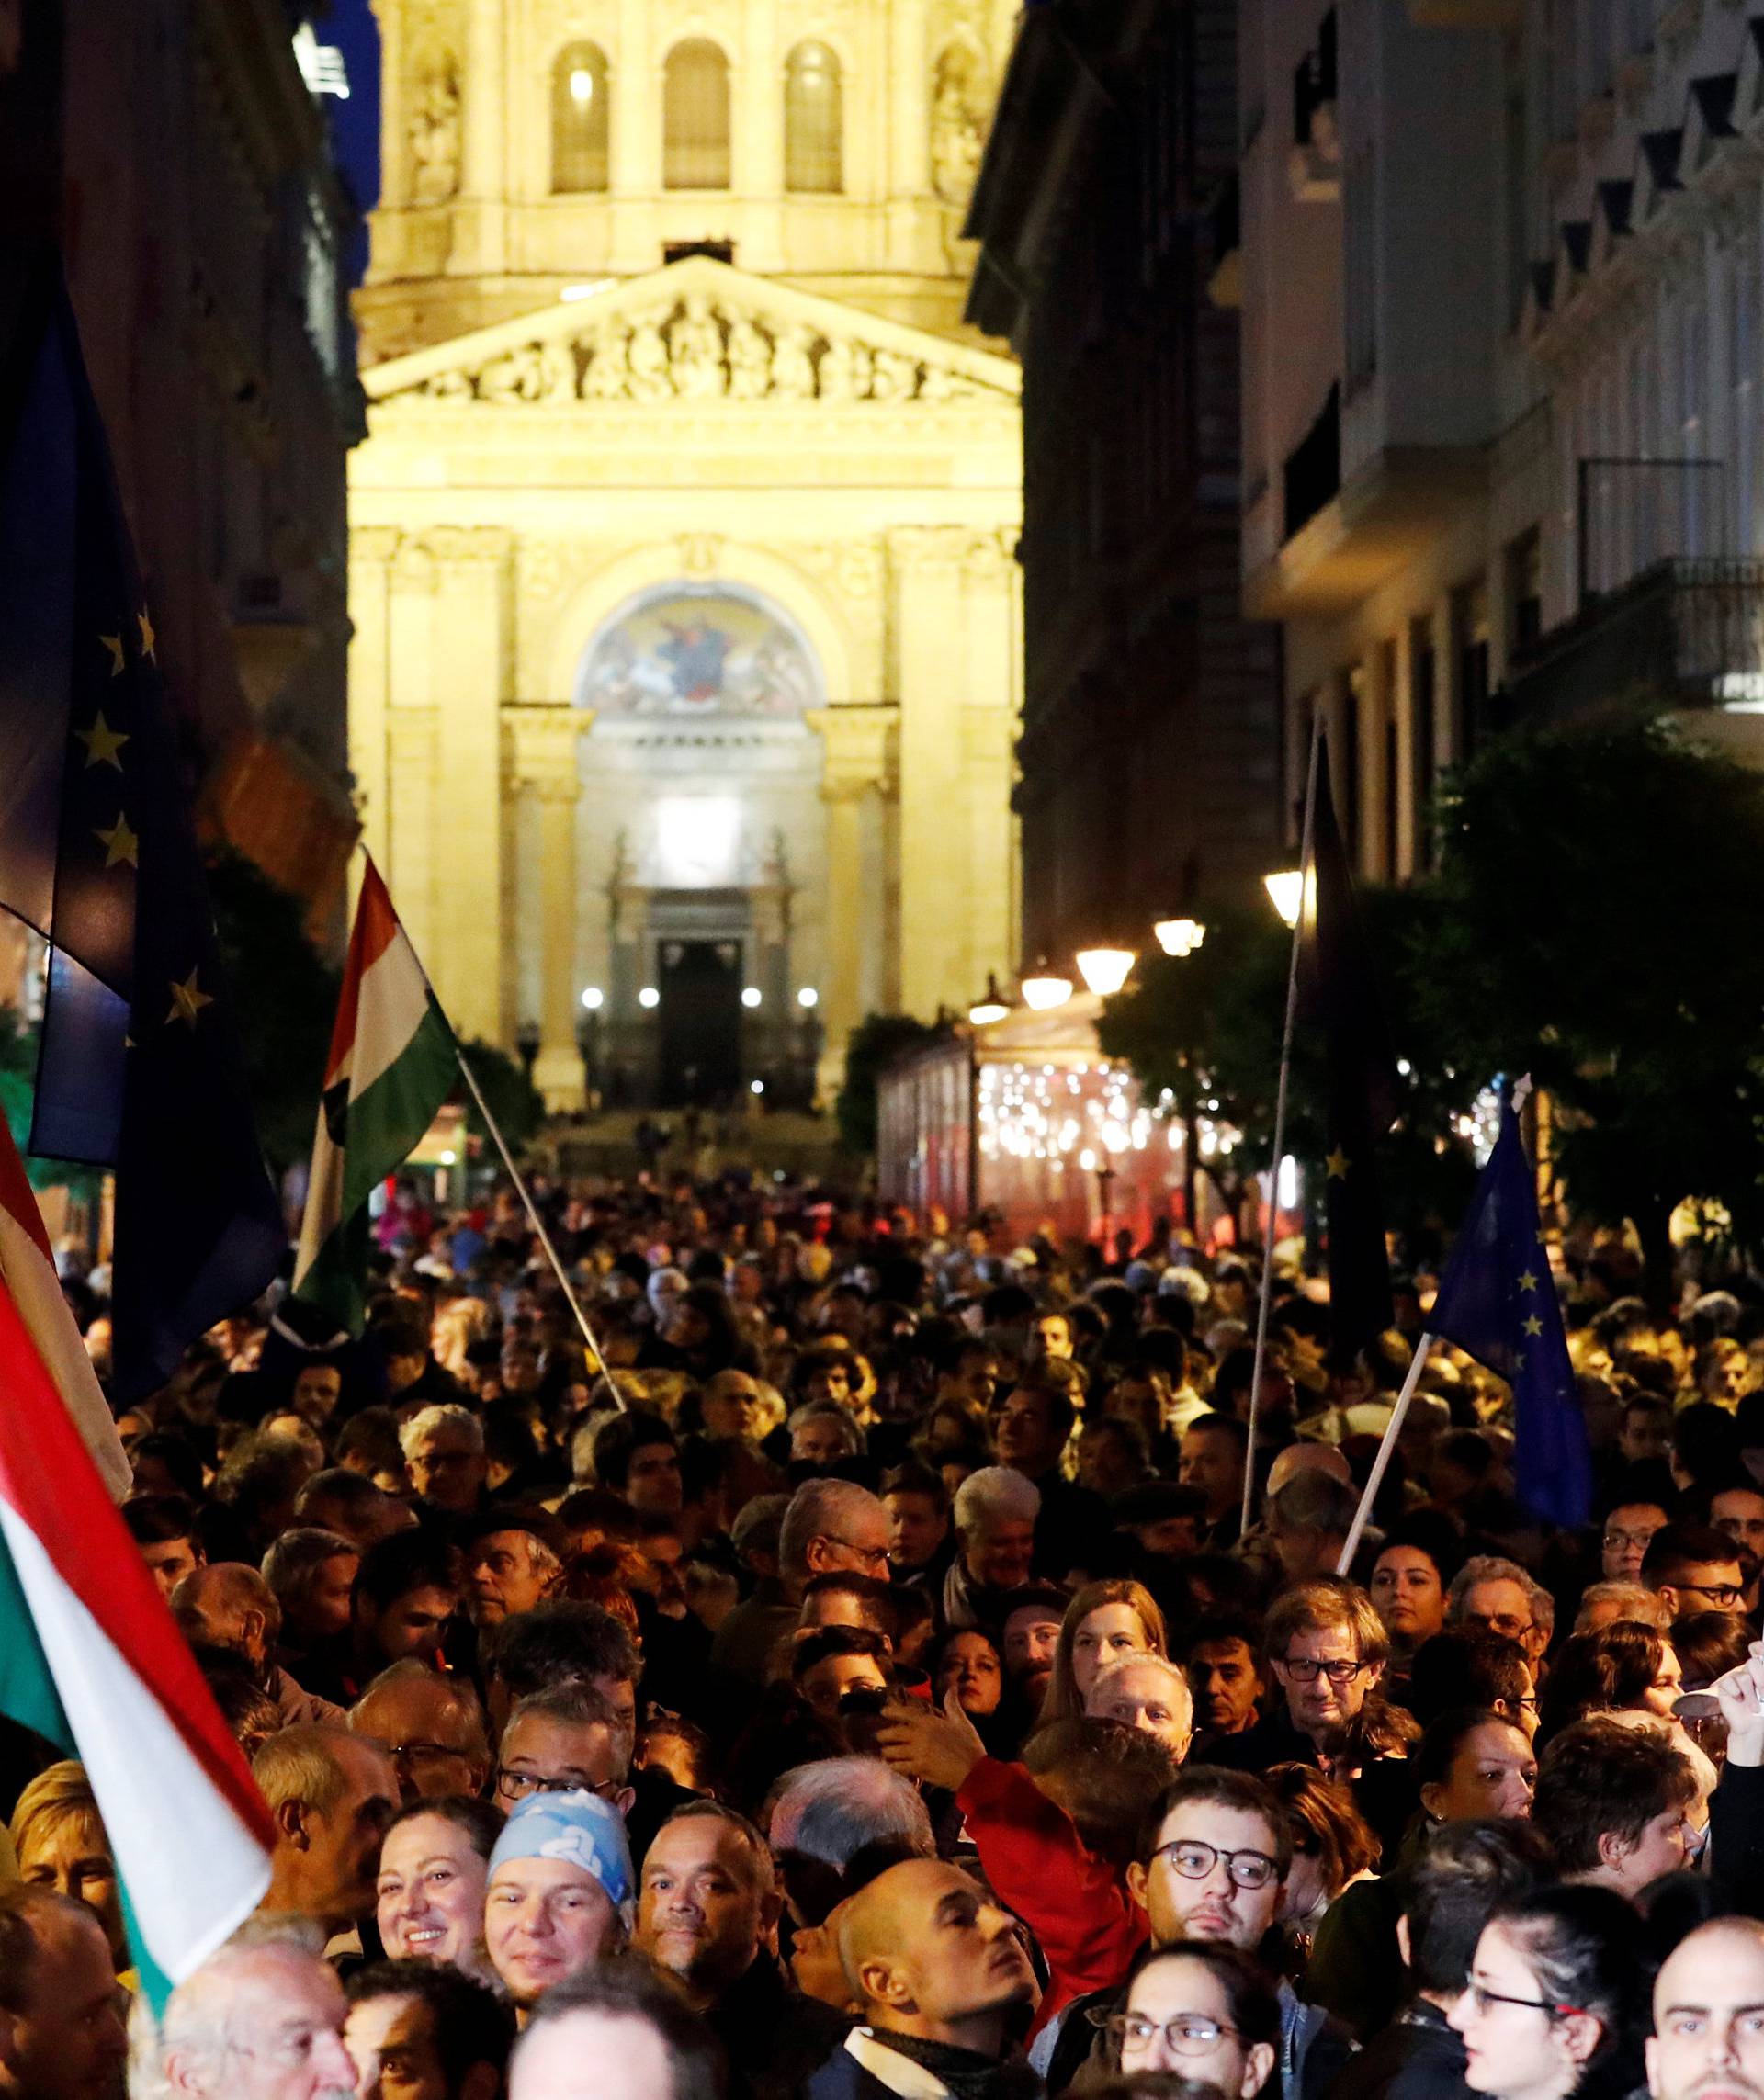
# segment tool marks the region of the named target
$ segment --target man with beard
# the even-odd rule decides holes
[[[84,1903],[40,1888],[15,1887],[0,1892],[0,2095],[6,2100],[122,2100],[127,2039],[110,1948],[94,1913]]]
[[[1059,1634],[1069,1594],[1055,1586],[1026,1585],[1004,1596],[1001,1621],[1001,1648],[1012,1719],[1020,1735],[1029,1733],[1035,1727],[1052,1675]]]
[[[1654,2032],[1645,2044],[1647,2083],[1653,2100],[1760,2100],[1764,2094],[1764,1925],[1748,1917],[1730,1916],[1709,1921],[1689,1934],[1661,1966],[1653,1993]]]
[[[1014,1919],[956,1867],[936,1860],[910,1859],[889,1868],[857,1892],[843,1908],[836,1935],[840,1961],[863,2020],[807,2083],[808,2100],[884,2100],[888,2094],[932,2100],[977,2092],[1004,2066],[1015,2021],[1035,2003],[1035,1981]],[[1025,2094],[1036,2091],[1026,2067],[1021,2076]]]
[[[716,1803],[697,1801],[677,1812],[659,1831],[643,1863],[635,1947],[676,1979],[687,2004],[705,2017],[728,2054],[734,2100],[749,2095],[791,2094],[841,2038],[849,2023],[788,1988],[766,1943],[777,1921],[779,1905],[770,1846],[746,1818]]]

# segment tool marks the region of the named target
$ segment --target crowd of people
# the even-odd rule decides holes
[[[286,1296],[216,1329],[164,1392],[119,1422],[135,1473],[122,1516],[246,1756],[274,1823],[263,1907],[158,2006],[137,1977],[107,1833],[83,1768],[11,1722],[0,1744],[0,2100],[936,2100],[1144,2094],[1176,2100],[1764,2100],[1764,1293],[1723,1290],[1650,1310],[1622,1236],[1567,1244],[1558,1278],[1599,1484],[1589,1529],[1552,1531],[1514,1498],[1510,1394],[1467,1358],[1434,1351],[1349,1572],[1337,1571],[1432,1283],[1399,1279],[1395,1328],[1348,1365],[1331,1362],[1317,1285],[1279,1263],[1260,1387],[1255,1379],[1258,1250],[1199,1249],[1168,1228],[1082,1249],[945,1233],[736,1176],[714,1187],[635,1183],[536,1189],[586,1333],[511,1190],[443,1216],[405,1187],[377,1222],[367,1331],[343,1344]],[[96,1278],[65,1285],[101,1372],[108,1334]]]

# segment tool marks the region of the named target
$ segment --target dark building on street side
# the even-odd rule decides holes
[[[1049,0],[1024,12],[966,230],[982,243],[967,318],[1013,344],[1023,363],[1025,695],[1020,755],[1024,959],[1064,957],[1098,940],[1148,947],[1152,922],[1250,891],[1280,856],[1276,631],[1240,614],[1238,326],[1236,307],[1236,6],[1227,0]]]
[[[365,428],[344,278],[345,246],[357,216],[334,164],[321,90],[326,85],[319,0],[0,0],[0,353],[17,323],[16,296],[29,255],[50,242],[59,248],[153,614],[159,660],[183,722],[205,826],[302,898],[314,931],[335,931],[356,824],[346,766],[346,454]],[[16,954],[0,954],[0,999],[11,990]]]

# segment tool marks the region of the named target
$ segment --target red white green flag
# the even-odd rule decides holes
[[[0,1124],[0,1711],[84,1761],[115,1857],[126,1921],[142,1986],[156,2005],[255,1909],[269,1883],[270,1821],[246,1765],[116,1507],[88,1443],[106,1448],[71,1362],[80,1338],[65,1303],[42,1296],[31,1263],[47,1259],[47,1240],[10,1136]]]
[[[459,1070],[458,1044],[395,911],[383,881],[369,858],[364,874],[321,1102],[292,1294],[328,1314],[339,1328],[358,1334],[365,1316],[369,1195],[417,1146],[457,1081]]]

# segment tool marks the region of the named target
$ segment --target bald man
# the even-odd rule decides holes
[[[1764,2100],[1764,1925],[1750,1918],[1730,1917],[1708,1922],[1687,1936],[1661,1967],[1654,1992],[1654,2033],[1645,2043],[1648,2090],[1655,2100]]]
[[[1035,1982],[1014,1921],[965,1874],[942,1861],[912,1858],[888,1869],[843,1905],[837,1936],[840,1960],[863,2023],[807,2083],[808,2100],[886,2100],[886,2095],[927,2095],[927,2072],[948,2091],[946,2073],[984,2074],[1004,2057],[1009,2015],[1035,2001]]]

